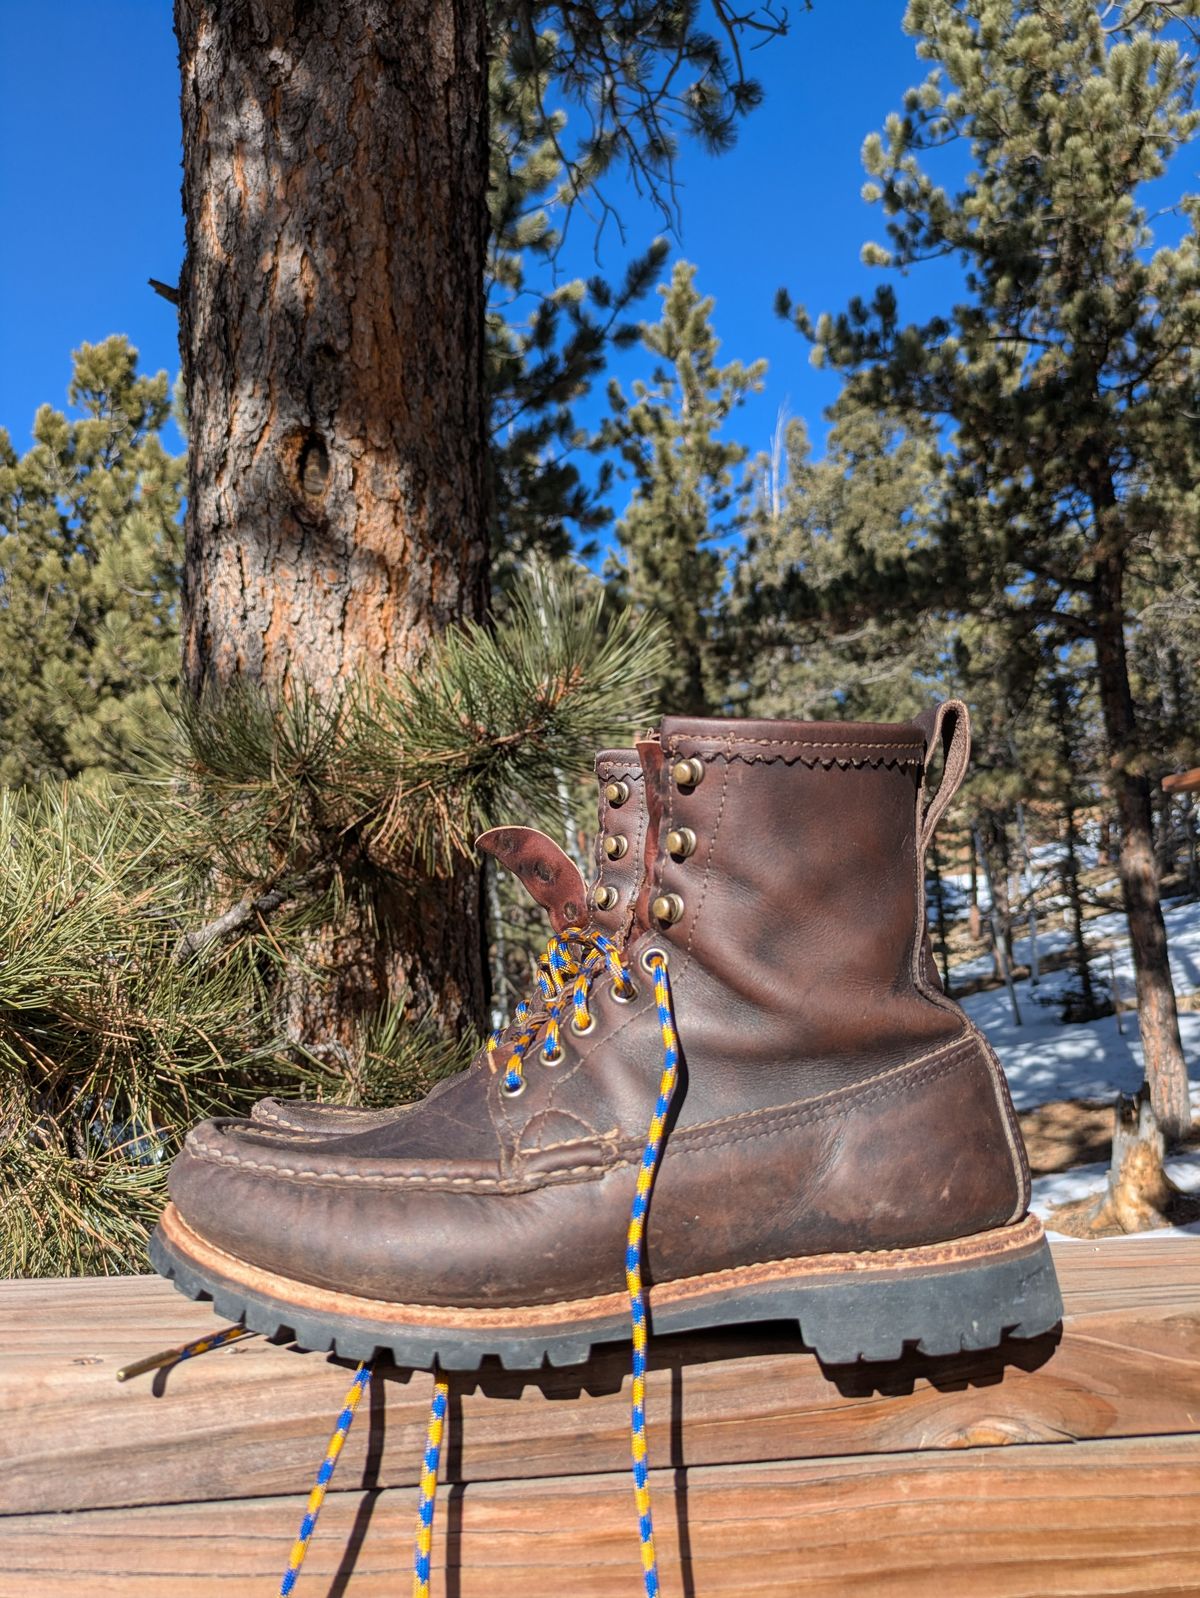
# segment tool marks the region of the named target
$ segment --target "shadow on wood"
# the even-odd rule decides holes
[[[892,1365],[822,1368],[784,1324],[655,1343],[647,1387],[650,1451],[665,1598],[872,1594],[925,1598],[934,1581],[952,1598],[1200,1592],[1200,1239],[1061,1244],[1055,1252],[1068,1309],[1061,1336],[934,1360],[913,1353]],[[114,1370],[151,1348],[181,1343],[213,1328],[212,1314],[155,1279],[0,1283],[0,1407],[37,1418],[37,1425],[0,1428],[0,1582],[4,1598],[57,1598],[81,1587],[104,1598],[257,1597],[277,1579],[347,1383],[339,1362],[250,1338],[176,1367],[163,1382],[115,1383]],[[513,1373],[490,1369],[453,1378],[435,1544],[436,1598],[521,1598],[534,1589],[585,1598],[622,1598],[638,1589],[638,1552],[628,1471],[628,1348],[611,1347],[584,1369]],[[346,1447],[302,1579],[313,1598],[382,1598],[407,1589],[430,1376],[382,1368]]]

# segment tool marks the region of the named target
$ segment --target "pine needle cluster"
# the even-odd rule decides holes
[[[661,672],[664,644],[655,626],[629,618],[604,622],[600,586],[542,568],[513,593],[502,621],[447,633],[412,677],[353,684],[332,704],[301,688],[277,700],[244,684],[181,708],[151,778],[93,778],[0,795],[0,1199],[0,1276],[123,1272],[143,1268],[146,1233],[164,1202],[166,1172],[188,1126],[212,1114],[243,1114],[266,1092],[303,1093],[372,1105],[405,1102],[468,1061],[479,1039],[445,1036],[398,997],[361,1025],[353,1048],[331,1061],[286,1033],[277,1004],[281,976],[302,966],[306,932],[332,924],[385,873],[414,885],[470,856],[477,831],[502,819],[560,821],[553,799],[564,775],[582,775],[598,745],[627,735],[654,711],[647,685]]]
[[[164,816],[144,798],[101,782],[51,785],[22,794],[0,793],[4,864],[0,881],[0,1275],[121,1271],[140,1268],[146,1226],[161,1206],[167,1156],[196,1115],[238,1109],[251,1086],[284,1079],[270,1046],[269,1022],[258,972],[239,950],[181,967],[170,955],[190,906],[187,879],[174,860]]]
[[[643,617],[606,618],[603,589],[539,565],[509,597],[503,617],[491,626],[469,623],[442,636],[413,676],[363,679],[329,702],[300,688],[279,699],[245,683],[185,706],[180,716],[182,783],[169,782],[179,819],[178,834],[194,859],[215,865],[218,896],[279,894],[321,916],[364,874],[421,880],[467,857],[480,830],[515,818],[555,824],[554,789],[560,772],[589,769],[595,748],[645,723],[656,711],[652,685],[667,653],[660,625]]]

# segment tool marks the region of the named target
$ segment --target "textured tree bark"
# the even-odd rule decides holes
[[[1121,828],[1119,871],[1135,973],[1139,1023],[1150,1102],[1158,1125],[1169,1140],[1186,1137],[1191,1125],[1187,1070],[1182,1048],[1155,862],[1149,779],[1138,764],[1137,727],[1130,684],[1124,630],[1124,572],[1121,558],[1114,555],[1098,563],[1095,594],[1097,675],[1113,789]]]
[[[184,667],[192,689],[245,676],[282,692],[302,680],[332,696],[356,673],[405,671],[447,624],[482,611],[486,585],[483,288],[488,163],[486,9],[470,0],[175,0],[181,66],[187,256],[180,284],[181,341],[190,444],[184,611]],[[402,900],[389,891],[315,956],[328,969],[294,995],[292,1028],[310,1039],[345,1039],[355,1017],[404,989],[450,1024],[481,1017],[483,992],[477,875],[466,870]]]

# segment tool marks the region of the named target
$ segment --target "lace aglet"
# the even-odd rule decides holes
[[[121,1368],[115,1374],[115,1379],[122,1383],[148,1372],[169,1367],[179,1362],[245,1337],[256,1334],[242,1325],[235,1325],[178,1347],[153,1354]]]

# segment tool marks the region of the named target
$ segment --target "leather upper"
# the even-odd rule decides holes
[[[921,726],[668,719],[639,749],[646,804],[629,799],[602,815],[602,834],[620,829],[630,845],[616,862],[603,855],[598,881],[621,884],[626,961],[639,991],[626,1003],[602,979],[588,1001],[595,1024],[584,1037],[563,1026],[563,1062],[549,1066],[531,1049],[520,1095],[503,1092],[502,1071],[476,1066],[391,1123],[342,1138],[301,1140],[241,1122],[209,1122],[194,1131],[171,1176],[172,1195],[186,1223],[219,1247],[284,1276],[408,1304],[530,1304],[610,1292],[621,1285],[624,1226],[663,1059],[651,980],[640,961],[650,947],[666,952],[683,1063],[646,1232],[650,1276],[661,1280],[792,1255],[914,1246],[1002,1226],[1025,1213],[1029,1179],[1002,1072],[960,1009],[924,979],[923,845],[933,807],[950,797],[924,791],[933,729]],[[655,898],[677,894],[683,910],[673,925],[655,919]],[[696,842],[685,858],[669,854],[665,839],[685,827]],[[609,770],[636,771],[626,754],[607,752]],[[680,782],[676,766],[698,761],[701,780]]]

